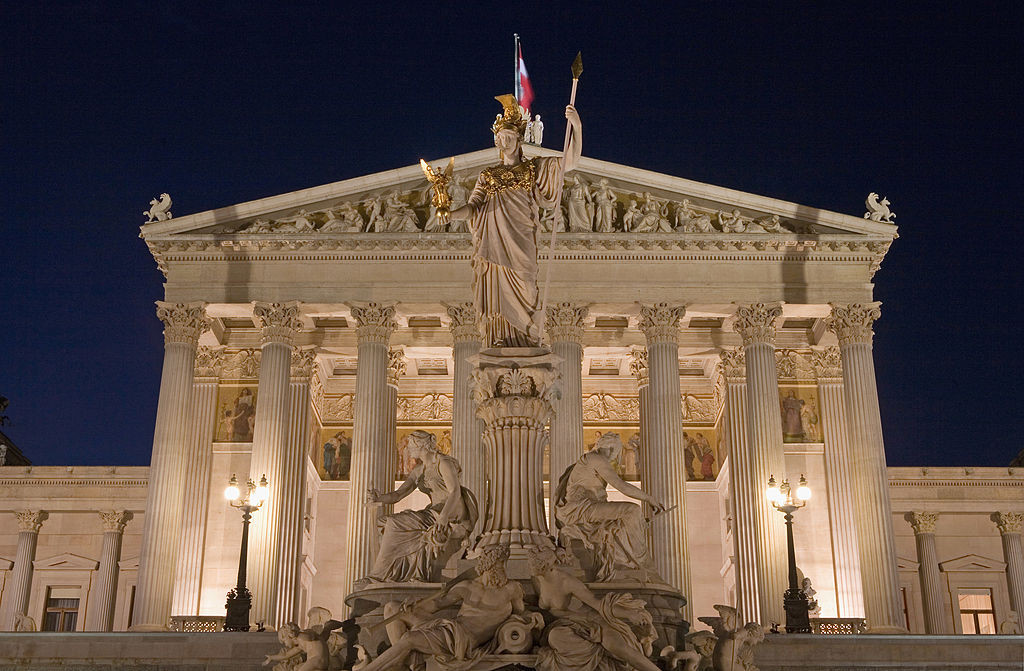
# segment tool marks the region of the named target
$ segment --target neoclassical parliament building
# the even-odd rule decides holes
[[[897,233],[889,218],[841,214],[584,157],[566,183],[560,229],[551,249],[547,230],[538,232],[542,281],[551,263],[545,339],[558,358],[561,376],[543,469],[549,483],[606,432],[618,433],[625,447],[614,463],[622,476],[677,504],[655,520],[683,542],[652,550],[689,600],[687,619],[714,614],[713,604],[730,604],[764,625],[786,621],[781,600],[788,583],[786,538],[782,517],[764,496],[769,479],[806,480],[814,495],[795,515],[795,560],[817,607],[811,616],[820,631],[992,634],[1024,608],[1024,472],[1010,468],[887,468],[883,436],[872,352],[873,323],[886,312],[873,298],[873,279]],[[267,479],[269,497],[253,515],[246,562],[253,621],[275,629],[321,605],[339,616],[379,537],[375,508],[366,506],[367,489],[391,490],[412,468],[405,446],[411,431],[426,430],[461,464],[463,482],[482,502],[488,495],[488,478],[469,367],[482,346],[471,294],[471,240],[463,225],[436,217],[420,166],[411,166],[186,216],[157,217],[140,232],[166,282],[155,316],[164,323],[164,356],[150,467],[0,465],[0,630],[113,631],[217,628],[238,571],[243,520],[223,495],[229,480]],[[455,206],[495,156],[491,148],[455,157]],[[528,155],[557,156],[545,148],[527,147]]]

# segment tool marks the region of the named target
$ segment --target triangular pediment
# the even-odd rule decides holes
[[[944,572],[964,572],[983,571],[988,572],[995,571],[1000,572],[1005,571],[1006,567],[1005,562],[989,558],[974,554],[969,554],[964,556],[943,562],[939,564],[940,570]]]
[[[37,570],[54,569],[97,570],[99,562],[71,553],[64,553],[47,558],[33,561],[33,567]]]

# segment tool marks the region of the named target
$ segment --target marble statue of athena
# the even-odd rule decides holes
[[[518,347],[535,346],[539,343],[543,320],[537,285],[538,266],[536,233],[539,225],[539,207],[554,207],[561,196],[561,182],[565,173],[575,167],[581,154],[581,122],[574,107],[568,106],[565,113],[571,135],[564,159],[555,157],[524,160],[521,148],[526,124],[512,95],[497,97],[504,107],[504,113],[491,127],[502,163],[483,170],[467,203],[451,213],[451,218],[469,220],[473,238],[474,300],[481,318],[485,347]]]

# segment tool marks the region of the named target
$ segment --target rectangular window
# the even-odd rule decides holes
[[[995,617],[990,589],[959,589],[958,594],[958,603],[962,630],[963,634],[996,634]]]
[[[74,632],[76,626],[79,607],[79,589],[71,588],[51,587],[48,591],[42,626],[42,631],[65,632]]]

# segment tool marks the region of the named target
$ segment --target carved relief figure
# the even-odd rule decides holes
[[[636,232],[672,232],[672,227],[667,217],[668,213],[668,204],[655,199],[650,193],[644,192],[643,199],[642,214],[632,230]]]
[[[622,217],[623,231],[626,232],[633,232],[638,224],[643,215],[634,199],[631,199],[628,206]]]
[[[324,625],[322,630],[318,632],[312,629],[300,631],[295,623],[286,623],[279,633],[279,640],[285,648],[278,654],[267,655],[263,663],[265,667],[275,661],[285,663],[276,665],[274,671],[287,671],[291,669],[298,671],[328,671],[331,667],[331,657],[328,641],[333,631],[343,626],[342,621],[330,620]],[[305,661],[294,665],[288,661],[300,659],[300,655],[305,655]]]
[[[716,232],[711,222],[711,218],[708,214],[695,211],[690,205],[689,200],[685,199],[676,207],[676,230],[689,233],[697,232],[704,233]]]
[[[568,193],[568,231],[573,232],[590,232],[593,227],[594,206],[593,198],[587,186],[578,174],[573,177]]]
[[[595,211],[594,226],[594,231],[602,233],[609,233],[614,230],[614,226],[616,210],[616,196],[609,186],[608,180],[602,178],[595,189],[593,196],[594,207]]]
[[[364,202],[367,215],[367,231],[371,230],[375,233],[385,232],[386,228],[386,219],[383,214],[384,203],[385,195],[381,194]]]
[[[641,508],[637,504],[620,501],[608,501],[606,489],[608,485],[629,497],[648,503],[656,514],[666,507],[651,495],[620,478],[613,468],[612,462],[618,460],[622,450],[622,441],[617,433],[609,432],[602,435],[593,449],[583,455],[561,475],[554,497],[555,514],[561,544],[567,548],[575,540],[593,554],[597,581],[612,580],[617,566],[627,566],[638,569],[642,574],[653,572],[652,560],[646,541],[646,531]]]
[[[384,212],[382,216],[384,222],[384,231],[389,233],[412,232],[419,232],[417,218],[412,208],[400,200],[398,191],[392,193],[384,200]]]
[[[734,209],[731,213],[727,213],[720,211],[718,214],[719,221],[722,231],[728,233],[742,233],[746,231],[746,225],[742,218],[739,209]]]
[[[600,599],[579,579],[559,567],[555,551],[544,548],[531,550],[528,559],[533,583],[537,591],[539,608],[550,613],[555,619],[545,630],[545,645],[538,650],[537,671],[544,671],[658,671],[658,666],[648,659],[652,651],[652,643],[657,637],[651,615],[646,611],[644,602],[627,593],[609,593]]]
[[[356,207],[351,203],[346,202],[341,204],[337,209],[339,211],[332,210],[328,210],[328,218],[324,225],[320,228],[320,232],[332,232],[355,233],[362,232],[365,225],[362,216]]]
[[[413,580],[428,582],[438,580],[440,570],[469,534],[478,518],[475,496],[460,484],[461,468],[456,460],[439,452],[433,435],[424,431],[414,431],[409,437],[407,448],[409,456],[418,461],[403,484],[393,492],[381,493],[374,489],[368,491],[367,500],[369,504],[395,504],[417,489],[430,496],[430,505],[422,510],[408,510],[385,516],[381,522],[383,531],[380,547],[369,577],[375,580],[400,582]]]
[[[798,398],[794,390],[790,390],[785,398],[781,401],[783,433],[784,441],[789,442],[803,442],[805,439],[805,432],[801,415],[805,403],[803,399]]]
[[[715,671],[758,671],[752,662],[754,646],[764,640],[765,630],[761,625],[752,622],[740,627],[738,611],[732,607],[719,604],[713,607],[719,612],[719,617],[699,617],[698,619],[712,628],[712,632],[716,639],[711,659],[711,664]]]

